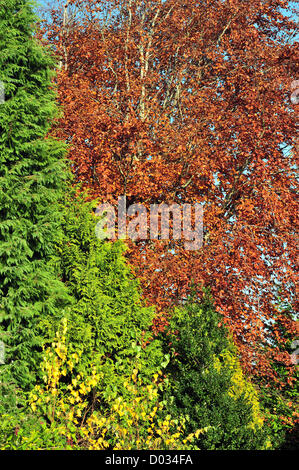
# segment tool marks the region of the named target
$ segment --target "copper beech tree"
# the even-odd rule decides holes
[[[280,361],[291,369],[291,357],[278,346],[295,333],[296,325],[291,315],[278,307],[278,298],[295,307],[296,259],[296,152],[295,127],[296,105],[291,100],[298,49],[292,17],[289,2],[282,0],[149,0],[69,1],[52,10],[52,19],[45,22],[43,31],[61,61],[57,81],[64,115],[53,131],[55,135],[69,142],[72,167],[77,180],[101,201],[115,203],[119,195],[125,195],[130,203],[200,203],[204,205],[204,241],[201,250],[185,250],[182,240],[143,240],[129,243],[129,260],[141,280],[144,293],[149,302],[158,305],[159,311],[154,328],[163,330],[169,306],[186,297],[192,283],[211,288],[218,310],[229,327],[239,348],[244,366],[253,374],[275,378],[272,360]]]

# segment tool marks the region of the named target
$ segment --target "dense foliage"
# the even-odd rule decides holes
[[[192,280],[211,289],[217,309],[224,316],[240,352],[243,367],[258,377],[276,377],[272,359],[281,358],[287,367],[289,362],[273,344],[281,335],[279,324],[282,320],[292,337],[296,334],[294,321],[276,309],[277,292],[296,309],[297,253],[298,201],[296,197],[297,179],[296,103],[291,100],[296,73],[298,43],[295,36],[297,28],[291,2],[284,0],[106,0],[56,0],[51,21],[49,11],[43,32],[62,59],[57,79],[60,100],[65,114],[56,127],[54,134],[69,141],[71,148],[70,157],[76,179],[103,201],[116,202],[119,195],[127,195],[128,204],[141,202],[148,208],[153,203],[199,203],[204,205],[204,242],[201,250],[186,251],[183,238],[131,244],[128,257],[141,281],[145,296],[163,312],[155,323],[157,331],[164,327],[166,312],[190,290]],[[277,323],[268,328],[274,317]]]
[[[195,302],[191,300],[173,314],[171,321],[172,329],[166,337],[171,344],[173,356],[166,370],[171,378],[172,386],[167,400],[171,411],[177,413],[183,410],[191,417],[188,426],[189,430],[196,429],[199,422],[204,426],[211,426],[207,433],[201,436],[198,443],[200,448],[211,449],[257,449],[272,445],[265,441],[265,435],[262,431],[264,418],[259,403],[257,392],[254,387],[244,376],[239,361],[237,352],[208,294],[202,303]]]
[[[5,101],[0,106],[0,338],[5,345],[5,365],[1,366],[1,387],[10,388],[13,395],[2,389],[5,396],[13,396],[15,385],[26,389],[35,381],[44,333],[38,325],[43,317],[62,316],[62,310],[69,301],[65,285],[59,281],[49,263],[50,258],[55,252],[55,246],[61,237],[59,201],[62,200],[66,187],[65,181],[68,174],[64,160],[66,144],[53,138],[46,138],[53,120],[57,113],[54,92],[51,86],[54,64],[49,54],[33,37],[35,17],[31,8],[25,0],[0,1],[0,79],[5,89]]]
[[[275,53],[283,57],[289,50],[284,36],[294,25],[278,11],[287,1],[200,2],[162,1],[66,1],[62,20],[56,10],[43,38],[28,0],[0,0],[0,444],[0,449],[27,450],[105,450],[151,449],[167,450],[295,448],[295,436],[298,367],[290,355],[294,344],[293,254],[294,183],[290,156],[282,152],[281,143],[292,144],[293,114],[284,100],[279,110],[276,94],[283,80],[291,77],[290,67],[274,60]],[[131,200],[142,195],[144,204],[161,200],[185,202],[204,201],[209,209],[204,247],[192,253],[182,251],[182,244],[111,241],[97,238],[95,208],[101,199],[112,201],[123,191]],[[56,80],[65,111],[59,115],[56,103]],[[51,53],[60,54],[58,78],[52,71],[57,68]],[[246,50],[246,34],[253,40],[252,52]],[[73,178],[66,162],[67,148],[72,162]],[[274,65],[265,82],[263,73],[272,61]],[[279,291],[271,287],[273,267]],[[274,158],[281,177],[272,174]],[[285,247],[285,260],[280,256],[281,242]],[[262,96],[272,100],[272,112]],[[222,143],[213,135],[216,130],[221,133]],[[262,111],[252,104],[258,97]],[[1,101],[2,82],[5,90],[5,101]],[[250,131],[259,136],[252,142]],[[266,190],[259,188],[267,180]],[[279,227],[281,240],[275,237]],[[265,210],[274,207],[269,216]]]
[[[44,373],[44,384],[36,386],[29,396],[29,410],[19,412],[17,416],[3,415],[0,427],[0,448],[20,450],[39,449],[79,449],[102,450],[112,448],[116,450],[125,449],[196,449],[195,440],[206,429],[199,429],[189,435],[185,432],[185,418],[172,419],[170,415],[163,415],[163,404],[159,395],[158,373],[154,375],[150,384],[145,385],[135,369],[125,383],[128,393],[126,398],[107,393],[104,407],[95,390],[109,371],[100,374],[96,372],[97,364],[89,364],[91,370],[85,370],[83,374],[75,373],[75,365],[80,363],[82,355],[77,353],[70,354],[67,338],[67,320],[63,318],[56,340],[46,352],[42,366]],[[69,379],[67,384],[64,379],[67,375]],[[91,392],[92,400],[87,398]]]
[[[67,201],[64,210],[65,216],[63,226],[64,238],[58,248],[57,256],[53,261],[61,277],[66,284],[74,302],[68,313],[69,323],[69,337],[75,352],[81,351],[82,355],[79,367],[80,372],[89,370],[91,362],[95,363],[98,371],[104,371],[105,379],[100,385],[104,394],[116,395],[123,383],[136,367],[141,369],[141,374],[145,377],[157,372],[164,360],[158,340],[151,338],[151,326],[155,312],[152,307],[145,307],[140,295],[139,286],[124,258],[125,245],[120,241],[114,243],[98,240],[95,235],[96,220],[92,210],[94,203],[86,203],[78,196]],[[45,318],[44,329],[53,328],[53,324],[47,323]]]

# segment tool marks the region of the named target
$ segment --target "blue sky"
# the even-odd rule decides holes
[[[289,11],[286,10],[286,15],[289,16],[293,17],[293,18],[298,24],[299,18],[298,12],[299,14],[298,5],[298,1],[289,3]],[[49,2],[49,0],[32,0],[34,1],[39,5],[43,6],[47,6],[47,5]],[[50,3],[54,5],[57,4],[61,4],[62,0],[50,0]],[[299,32],[295,37],[294,41],[295,40],[298,41],[299,37]],[[292,10],[295,9],[297,13],[294,15],[292,14]]]

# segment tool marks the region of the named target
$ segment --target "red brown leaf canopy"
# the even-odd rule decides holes
[[[297,205],[295,196],[296,182],[295,108],[290,99],[298,49],[293,37],[294,23],[282,13],[290,2],[279,0],[216,0],[194,1],[169,0],[71,1],[63,11],[54,13],[54,22],[48,25],[48,36],[62,57],[58,81],[60,97],[65,115],[54,132],[71,143],[70,155],[76,177],[96,196],[107,202],[115,202],[118,196],[125,194],[130,202],[203,203],[205,237],[202,250],[186,252],[182,241],[132,243],[129,258],[142,282],[146,297],[164,312],[169,305],[187,294],[191,281],[211,287],[218,308],[233,333],[247,367],[263,375],[272,373],[268,361],[280,351],[271,345],[273,340],[284,341],[280,328],[268,330],[273,321],[283,320],[287,332],[294,333],[294,322],[275,308],[278,294],[295,306]],[[159,316],[155,328],[163,326],[163,316]],[[291,364],[286,354],[282,360]]]

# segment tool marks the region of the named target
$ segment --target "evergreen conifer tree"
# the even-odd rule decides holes
[[[7,396],[9,387],[20,386],[24,391],[33,384],[40,360],[41,344],[48,331],[41,331],[39,325],[41,318],[61,315],[63,307],[69,301],[65,285],[56,277],[54,269],[49,262],[61,237],[60,207],[58,203],[64,194],[68,172],[64,158],[67,145],[47,136],[57,111],[52,80],[54,63],[49,52],[34,38],[36,19],[30,3],[25,0],[0,0],[0,82],[4,85],[5,99],[0,106],[0,339],[5,346],[5,364],[0,365],[0,382],[3,395]]]
[[[171,320],[170,336],[166,336],[165,344],[171,344],[172,358],[168,364],[167,371],[172,385],[167,397],[169,409],[172,414],[180,414],[183,410],[190,418],[188,431],[192,432],[201,427],[209,427],[208,432],[200,435],[198,439],[198,445],[200,449],[210,450],[261,449],[271,445],[266,438],[263,426],[263,417],[256,390],[243,373],[238,358],[237,352],[220,316],[215,310],[213,303],[208,292],[201,303],[192,297],[186,304],[175,311]]]
[[[66,284],[70,294],[74,300],[74,304],[67,312],[69,331],[68,341],[73,352],[81,352],[78,372],[85,374],[89,371],[92,364],[104,375],[97,388],[104,398],[126,393],[122,384],[132,375],[134,368],[145,381],[152,379],[152,375],[159,370],[165,360],[159,340],[152,338],[151,326],[155,313],[155,308],[144,305],[139,284],[125,258],[124,254],[126,247],[122,241],[111,241],[101,240],[96,237],[96,219],[92,209],[97,202],[86,202],[84,195],[73,195],[69,191],[62,212],[64,216],[63,229],[64,237],[53,260],[56,264],[56,270]],[[45,318],[44,329],[51,330],[55,325]]]

